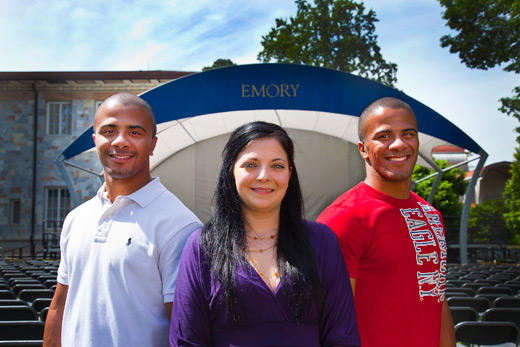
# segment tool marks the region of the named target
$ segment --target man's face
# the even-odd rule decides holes
[[[405,109],[396,109],[379,107],[366,118],[365,129],[365,143],[359,142],[358,146],[361,154],[367,164],[367,177],[376,179],[383,182],[388,182],[409,181],[416,163],[418,154],[419,146],[417,123],[415,116],[409,111]]]
[[[93,137],[99,159],[105,172],[105,178],[111,178],[115,180],[128,180],[132,184],[145,184],[150,180],[149,161],[149,156],[152,155],[157,141],[157,137],[152,137],[153,131],[153,125],[149,115],[144,109],[134,105],[128,105],[124,106],[115,101],[102,106],[96,115],[94,122],[94,133]]]

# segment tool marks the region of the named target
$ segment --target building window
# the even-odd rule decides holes
[[[47,135],[71,135],[72,115],[72,102],[49,102],[47,105]]]
[[[10,202],[9,217],[9,221],[11,225],[17,225],[21,223],[21,203],[20,199],[11,199]]]
[[[45,229],[59,229],[63,226],[63,222],[67,214],[71,209],[71,202],[70,195],[68,189],[64,188],[47,188],[45,198],[46,196],[45,205]]]

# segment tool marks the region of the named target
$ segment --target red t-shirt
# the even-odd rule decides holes
[[[355,302],[358,327],[363,347],[402,346],[439,346],[441,313],[444,300],[447,251],[444,226],[440,213],[429,204],[412,192],[410,198],[405,200],[393,198],[362,182],[342,195],[319,216],[318,221],[327,225],[335,232],[339,240],[350,277],[356,279]]]

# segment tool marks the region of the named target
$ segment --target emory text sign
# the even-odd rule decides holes
[[[271,98],[282,97],[297,97],[297,91],[300,85],[301,84],[273,84],[257,86],[253,84],[244,84],[240,86],[242,91],[241,96],[242,98],[257,97],[267,97]]]

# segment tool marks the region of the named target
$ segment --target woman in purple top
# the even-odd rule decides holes
[[[355,312],[349,278],[340,248],[334,233],[324,225],[303,220],[303,202],[295,164],[293,143],[285,131],[277,125],[263,122],[252,122],[240,127],[233,132],[223,151],[223,164],[219,174],[214,200],[213,216],[204,228],[192,234],[183,251],[177,281],[171,321],[170,342],[172,346],[360,346],[355,318]]]

